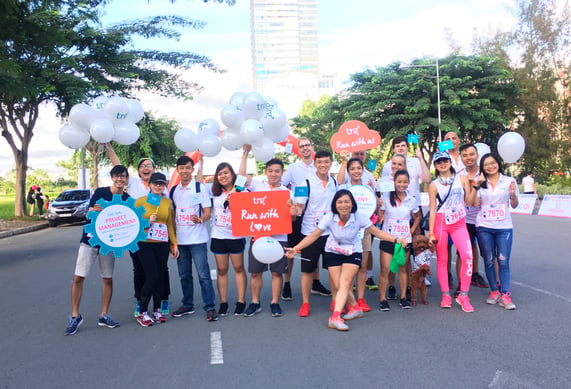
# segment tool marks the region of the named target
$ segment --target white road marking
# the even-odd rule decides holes
[[[551,296],[556,298],[561,299],[569,303],[571,303],[571,299],[555,293],[539,288],[534,287],[520,282],[514,281],[512,279],[511,283],[520,286],[531,289],[537,292]]]
[[[210,332],[211,355],[211,360],[210,362],[212,365],[217,364],[224,364],[223,357],[223,351],[221,335],[221,331]]]
[[[497,384],[502,373],[502,372],[498,370],[498,372],[497,370],[493,379],[489,385],[488,384],[488,388],[492,388]]]

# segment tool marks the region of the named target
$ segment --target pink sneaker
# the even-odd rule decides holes
[[[349,327],[345,324],[343,319],[339,317],[336,318],[330,317],[328,323],[328,327],[334,329],[336,329],[340,331],[345,331],[349,330]]]
[[[300,317],[308,317],[310,313],[310,307],[309,303],[303,303],[300,309],[299,314]]]
[[[497,304],[500,299],[501,295],[502,294],[498,291],[492,291],[489,296],[486,300],[486,303],[489,304],[493,305]]]
[[[364,313],[365,312],[370,312],[371,310],[371,309],[366,302],[367,301],[363,298],[357,300],[357,304],[360,306]]]
[[[510,293],[509,292],[505,294],[502,294],[501,298],[499,300],[499,306],[504,308],[507,310],[514,310],[516,309],[516,305],[511,301]]]
[[[461,307],[463,311],[469,313],[474,312],[474,309],[471,304],[468,296],[466,295],[459,295],[456,299],[456,301]]]
[[[450,295],[448,294],[444,294],[443,293],[442,298],[440,305],[441,308],[445,308],[447,309],[451,308],[451,303],[452,299]]]
[[[348,320],[352,320],[356,318],[360,318],[364,316],[363,310],[357,305],[354,307],[349,307],[348,311],[344,316],[343,314],[343,319]]]

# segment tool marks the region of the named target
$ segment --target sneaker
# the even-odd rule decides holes
[[[207,318],[206,318],[208,322],[216,321],[218,320],[218,316],[215,310],[216,309],[211,309],[207,311]]]
[[[373,277],[368,277],[366,281],[366,286],[369,290],[373,291],[374,290],[378,290],[378,286],[379,285],[375,284]]]
[[[299,316],[302,317],[308,317],[310,313],[310,307],[309,303],[303,303],[299,311]]]
[[[244,314],[245,307],[245,303],[241,302],[237,302],[236,305],[234,313],[234,316],[240,316]]]
[[[426,277],[425,276],[424,282],[427,287],[430,287],[431,285],[431,284],[430,280]]]
[[[170,315],[173,317],[181,317],[185,315],[188,315],[196,313],[195,312],[193,306],[188,307],[184,306],[181,306]]]
[[[366,302],[367,301],[363,298],[357,300],[357,303],[361,308],[363,312],[370,312],[371,310],[371,309]]]
[[[335,309],[335,302],[336,301],[332,300],[330,306],[330,310],[332,313]],[[344,308],[343,308],[341,313],[343,314],[346,313],[346,309]]]
[[[251,317],[258,313],[262,311],[261,305],[258,303],[251,303],[247,308],[244,313],[243,315],[247,317]]]
[[[290,282],[285,282],[283,287],[281,299],[285,301],[291,301],[292,299],[292,294]]]
[[[224,317],[228,315],[228,312],[229,308],[228,303],[224,302],[220,304],[220,307],[218,313],[221,317]]]
[[[448,277],[449,289],[455,288],[454,287],[454,283],[453,278],[451,273],[448,273]]]
[[[400,305],[402,309],[410,309],[411,307],[411,305],[408,299],[406,298],[402,299],[400,299]]]
[[[327,297],[331,296],[331,292],[323,286],[319,280],[314,280],[311,289],[311,294],[315,294]]]
[[[169,314],[169,301],[167,300],[162,300],[160,309],[162,314],[163,315],[165,316]]]
[[[154,323],[153,319],[149,316],[147,312],[142,312],[137,318],[138,323],[142,326],[144,327],[148,327],[153,325]]]
[[[451,304],[452,298],[449,294],[444,294],[443,293],[441,302],[439,307],[447,309],[451,308]]]
[[[411,299],[411,287],[407,287],[406,290],[406,295],[405,293],[406,299],[410,301]]]
[[[136,301],[136,304],[134,312],[134,317],[137,318],[141,313],[141,303],[140,301]]]
[[[482,288],[488,288],[489,286],[487,282],[484,279],[479,273],[476,273],[472,275],[471,280],[471,285]]]
[[[166,322],[166,319],[162,313],[161,309],[158,309],[153,312],[153,317],[154,321],[158,323],[162,323]]]
[[[349,330],[349,327],[345,324],[343,319],[339,317],[336,318],[330,317],[328,321],[328,328],[336,329],[337,330],[341,331],[345,331]]]
[[[469,313],[474,312],[474,309],[470,303],[469,297],[466,295],[459,295],[456,299],[456,301],[461,307],[463,311]]]
[[[486,301],[487,304],[493,305],[497,304],[501,297],[501,293],[498,291],[492,291]]]
[[[380,303],[380,307],[378,308],[382,311],[390,311],[390,306],[387,300],[383,300]]]
[[[279,304],[277,303],[271,303],[270,306],[272,317],[278,317],[283,315],[282,310]]]
[[[453,294],[454,299],[455,298],[459,296],[461,291],[460,288],[460,284],[456,289]]]
[[[499,306],[504,308],[507,310],[514,310],[516,309],[516,305],[511,301],[511,295],[509,292],[505,294],[502,294],[501,298],[499,300]]]
[[[79,327],[83,322],[82,316],[80,315],[76,317],[70,317],[69,323],[65,330],[64,334],[67,335],[72,335],[76,333]]]
[[[360,318],[364,316],[363,311],[359,308],[361,307],[356,308],[354,307],[350,307],[348,311],[343,317],[344,320],[352,320],[358,318]]]
[[[119,322],[118,322],[114,320],[108,315],[103,315],[105,316],[101,316],[98,321],[98,326],[110,328],[115,328],[119,326]]]
[[[389,286],[388,289],[388,297],[387,295],[388,300],[396,300],[396,290],[394,286]]]

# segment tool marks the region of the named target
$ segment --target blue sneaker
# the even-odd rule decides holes
[[[162,314],[166,316],[167,315],[169,314],[169,301],[167,300],[162,300],[160,309]]]
[[[258,303],[251,303],[247,308],[244,313],[243,315],[247,317],[249,317],[253,316],[258,313],[262,311],[261,305]]]
[[[134,317],[137,318],[141,313],[141,303],[140,301],[136,301],[136,305],[134,313]]]
[[[283,315],[282,310],[279,304],[277,303],[271,303],[270,305],[271,313],[273,317],[278,317]]]
[[[80,315],[77,317],[70,317],[70,320],[68,325],[65,330],[65,335],[72,335],[76,333],[78,329],[78,328],[83,322],[82,316]]]
[[[110,328],[115,328],[119,326],[119,322],[118,322],[114,320],[108,315],[103,315],[105,316],[101,316],[98,321],[98,326]]]

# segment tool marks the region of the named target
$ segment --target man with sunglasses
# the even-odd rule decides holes
[[[298,146],[301,156],[301,160],[289,165],[287,169],[284,173],[281,181],[283,185],[293,190],[298,186],[306,186],[306,179],[315,175],[316,171],[313,159],[314,148],[310,140],[305,137],[301,137],[298,142]],[[284,284],[282,292],[282,300],[288,301],[292,299],[290,280],[294,262],[293,259],[288,259],[288,267],[287,272],[284,277]],[[293,247],[302,240],[301,231],[301,218],[297,218],[292,224],[292,233],[288,235],[288,247]],[[329,297],[332,293],[320,283],[319,276],[319,269],[316,269],[313,276],[313,283],[311,289],[311,293]]]

